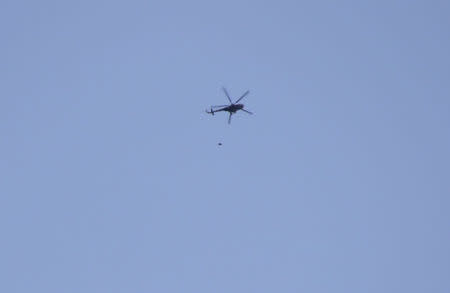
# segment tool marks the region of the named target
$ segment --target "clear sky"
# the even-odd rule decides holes
[[[450,292],[450,35],[450,1],[161,1],[20,1],[5,0],[0,5],[0,135],[0,292],[246,292]],[[220,87],[226,86],[235,99],[248,89],[252,92],[243,101],[254,114],[237,113],[229,126],[225,112],[210,117],[203,111],[211,105],[227,102]]]

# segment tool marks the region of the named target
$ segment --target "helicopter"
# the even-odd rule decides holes
[[[238,104],[238,102],[242,100],[244,97],[248,95],[250,91],[248,90],[237,100],[233,103],[228,92],[225,87],[222,87],[222,89],[228,99],[230,103],[229,105],[219,105],[211,106],[210,111],[206,110],[206,113],[213,115],[215,114],[213,113],[224,111],[229,112],[228,125],[229,123],[230,125],[231,121],[232,114],[234,114],[239,110],[241,110],[249,114],[253,114],[253,113],[249,111],[244,109],[244,104]]]

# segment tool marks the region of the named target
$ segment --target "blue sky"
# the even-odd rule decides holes
[[[449,1],[441,1],[237,1],[77,1],[5,1],[0,6],[1,58],[0,143],[0,290],[8,292],[450,292],[450,256],[450,179],[450,82]],[[252,92],[243,101],[255,115],[236,113],[230,126],[224,112],[212,117],[203,113],[208,106],[227,102],[220,87],[226,86],[235,99],[248,89]]]

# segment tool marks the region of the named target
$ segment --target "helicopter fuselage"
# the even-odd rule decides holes
[[[239,110],[243,109],[244,105],[242,104],[232,104],[224,108],[220,109],[214,112],[221,111],[226,111],[232,113],[234,113],[238,111]]]

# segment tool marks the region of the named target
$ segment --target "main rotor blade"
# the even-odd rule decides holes
[[[250,91],[249,90],[245,92],[235,103],[237,103],[241,100],[248,94],[249,94]]]
[[[229,125],[231,122],[232,113],[230,111],[228,122]]]
[[[240,110],[247,112],[249,114],[253,114],[253,113],[247,110],[243,109]]]
[[[221,107],[227,107],[231,105],[214,105],[210,107],[214,108]]]
[[[222,87],[222,88],[224,92],[231,104],[233,104],[233,103],[226,89],[224,88],[226,87]]]

